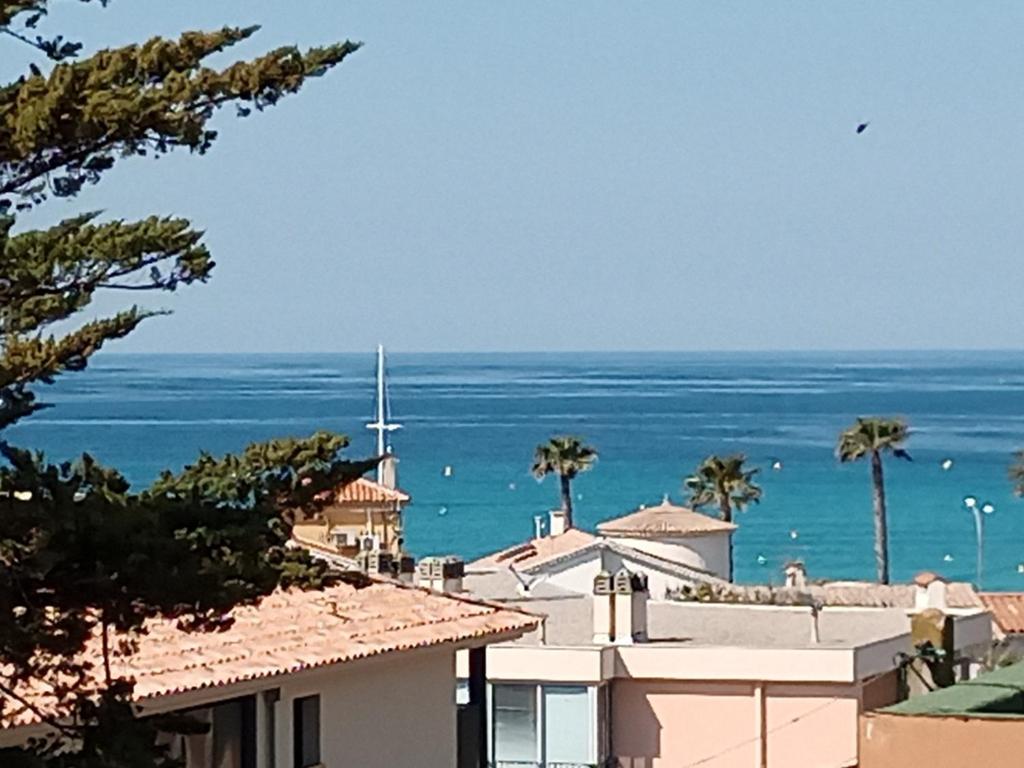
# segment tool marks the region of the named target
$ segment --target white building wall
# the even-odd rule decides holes
[[[293,761],[292,711],[294,698],[320,694],[321,761],[324,768],[393,768],[397,766],[415,766],[419,768],[452,768],[457,762],[457,735],[455,693],[455,655],[453,649],[445,648],[397,654],[339,666],[332,670],[301,673],[282,679],[280,700],[275,706],[275,755],[277,768],[291,768]]]
[[[582,561],[567,563],[563,570],[554,570],[539,578],[545,582],[569,590],[583,594],[592,594],[594,579],[600,571],[608,565],[602,566],[602,560],[600,551],[593,550]]]
[[[612,540],[665,559],[707,571],[723,579],[729,579],[729,534],[724,532],[704,535],[675,538],[646,538],[616,537]]]

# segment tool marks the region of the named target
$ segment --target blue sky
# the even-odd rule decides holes
[[[107,9],[56,2],[49,29],[69,31],[92,48],[231,23],[264,25],[262,32],[231,55],[253,55],[285,42],[307,45],[349,38],[367,45],[340,68],[267,113],[242,121],[220,117],[221,138],[208,156],[131,160],[75,201],[50,203],[24,222],[41,224],[84,208],[103,208],[110,217],[182,214],[204,229],[219,266],[211,283],[154,302],[175,309],[116,347],[122,351],[366,351],[379,341],[397,350],[1020,348],[1024,332],[1024,105],[1020,77],[1024,7],[1018,3],[469,2],[114,0]],[[0,43],[0,74],[14,77],[32,52],[7,41]],[[871,127],[859,137],[853,128],[867,119]]]

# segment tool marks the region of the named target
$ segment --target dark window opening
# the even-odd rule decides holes
[[[320,764],[320,699],[318,695],[294,699],[293,707],[294,768],[311,768]]]

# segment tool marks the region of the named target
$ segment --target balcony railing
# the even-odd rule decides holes
[[[578,762],[550,761],[543,762],[529,761],[498,760],[488,764],[490,768],[602,768],[612,764],[607,762],[598,763]]]

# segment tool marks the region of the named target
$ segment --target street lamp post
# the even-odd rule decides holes
[[[976,542],[976,585],[978,589],[982,589],[984,539],[983,535],[984,529],[983,520],[985,516],[993,514],[995,510],[994,505],[989,502],[979,502],[975,496],[967,496],[964,500],[964,507],[973,514],[975,524]]]

